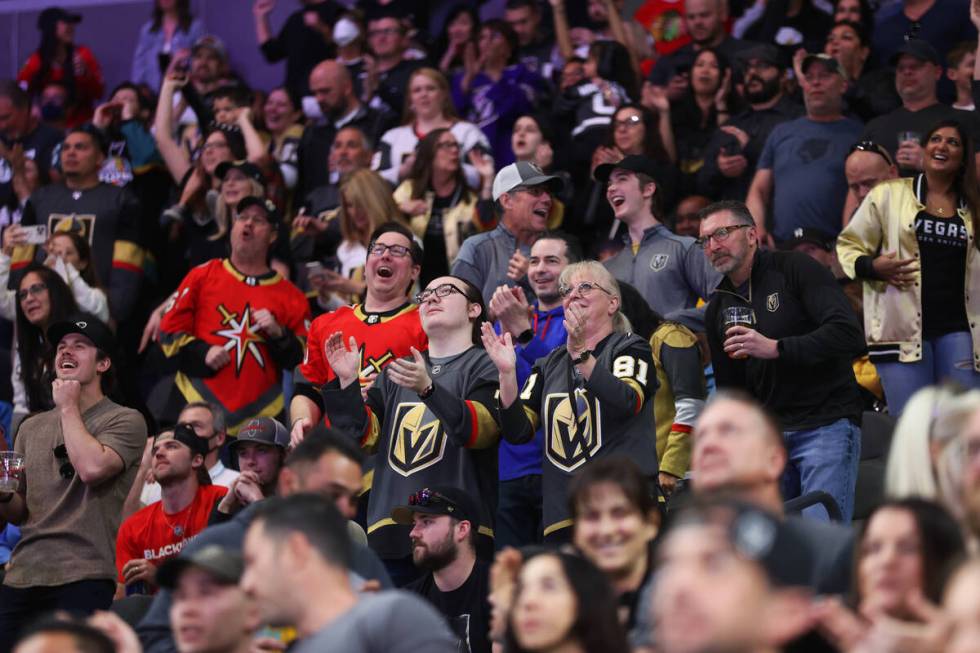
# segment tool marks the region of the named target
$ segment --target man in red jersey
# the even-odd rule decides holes
[[[153,445],[153,473],[161,488],[161,500],[138,511],[124,521],[119,530],[116,543],[116,565],[119,573],[118,582],[126,587],[126,594],[147,593],[156,586],[156,570],[164,561],[178,555],[183,546],[207,526],[208,519],[215,505],[229,491],[225,487],[211,484],[204,463],[208,445],[188,425],[180,424],[171,432],[167,431],[157,436]]]
[[[279,215],[274,206],[261,198],[250,196],[239,201],[231,229],[231,256],[227,259],[214,259],[191,270],[180,285],[163,316],[160,327],[160,342],[165,355],[178,359],[177,387],[183,397],[181,403],[203,401],[218,403],[226,412],[228,432],[234,435],[248,419],[259,416],[276,417],[284,408],[281,380],[282,369],[291,369],[301,361],[310,308],[302,292],[268,266],[268,253],[275,239]]]
[[[411,355],[411,347],[423,352],[428,346],[428,340],[421,326],[418,309],[409,299],[408,294],[418,277],[423,252],[407,227],[395,222],[389,222],[377,228],[371,237],[365,269],[367,290],[365,301],[361,304],[341,308],[318,317],[311,326],[304,360],[300,368],[290,410],[292,422],[291,442],[294,447],[324,415],[320,388],[336,376],[325,358],[324,345],[332,333],[340,331],[346,343],[352,335],[361,347],[361,365],[359,377],[362,387],[371,383],[378,372],[394,359]]]

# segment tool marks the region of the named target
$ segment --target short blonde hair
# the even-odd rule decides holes
[[[594,260],[586,260],[568,265],[562,271],[559,278],[559,286],[569,286],[572,278],[579,275],[591,278],[596,283],[606,290],[617,299],[618,307],[616,312],[612,317],[614,331],[622,333],[632,333],[632,328],[630,322],[621,309],[622,303],[622,297],[620,287],[617,280],[602,263]]]
[[[346,241],[355,241],[367,246],[371,234],[379,225],[392,220],[403,222],[401,214],[393,199],[390,187],[377,173],[368,169],[358,169],[345,176],[340,184],[341,204],[338,212],[342,237]],[[355,229],[352,218],[344,208],[345,200],[352,205],[360,207],[367,213],[370,223],[363,233]]]

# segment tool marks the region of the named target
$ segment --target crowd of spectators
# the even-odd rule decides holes
[[[74,34],[84,15],[49,6],[38,14],[39,43],[16,78],[0,82],[0,650],[122,653],[321,651],[672,653],[805,651],[962,653],[980,649],[980,120],[980,0],[757,0],[588,0],[301,0],[281,26],[269,19],[278,0],[253,0],[254,34],[240,34],[269,62],[286,62],[281,85],[256,89],[187,0],[155,0],[124,79],[107,88],[98,59]]]

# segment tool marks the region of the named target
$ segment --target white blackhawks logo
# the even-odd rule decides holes
[[[264,358],[256,343],[264,342],[264,338],[258,331],[258,327],[251,323],[250,315],[251,309],[247,302],[239,318],[239,313],[229,311],[223,304],[218,304],[217,309],[222,315],[222,326],[228,327],[213,332],[217,335],[226,338],[226,342],[221,346],[227,351],[233,354],[236,367],[236,374],[240,373],[247,354],[251,354],[261,368],[264,368]]]

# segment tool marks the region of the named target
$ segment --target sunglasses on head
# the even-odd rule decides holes
[[[408,503],[412,506],[426,507],[431,506],[451,506],[455,508],[455,503],[440,493],[426,488],[424,488],[409,496]]]
[[[881,156],[889,166],[895,165],[891,156],[884,147],[871,141],[861,141],[854,144],[850,149],[849,154],[858,151],[868,152]]]

